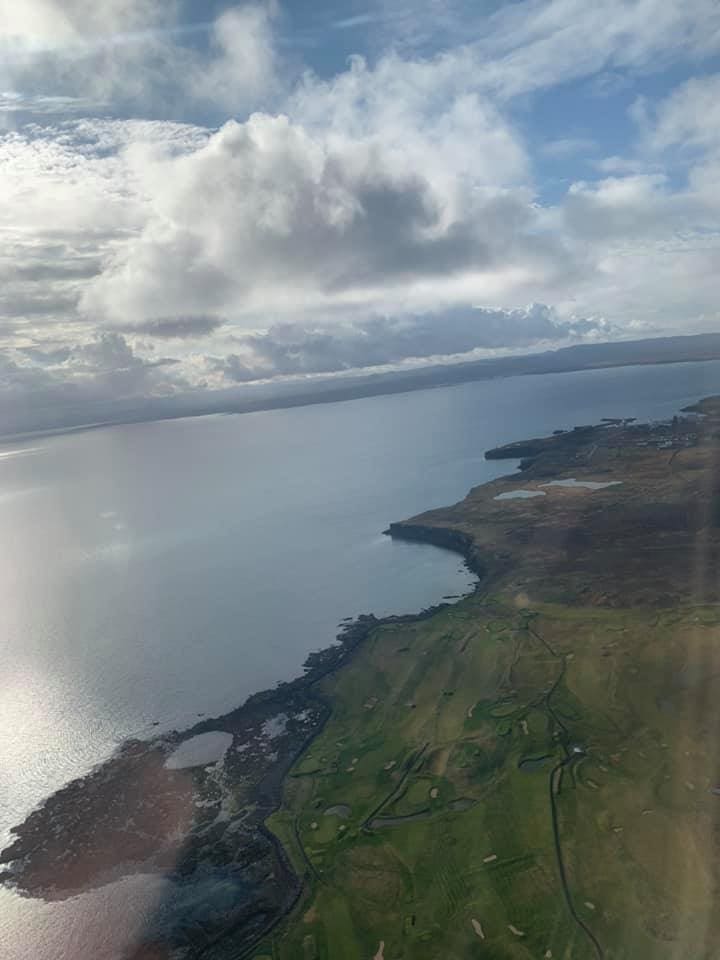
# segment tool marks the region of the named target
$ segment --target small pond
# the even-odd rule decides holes
[[[598,490],[622,484],[622,481],[579,481],[574,478],[555,480],[541,484],[542,487],[548,487],[581,488],[591,490]]]
[[[524,499],[530,499],[538,497],[542,497],[546,495],[544,491],[519,489],[519,490],[508,491],[497,495],[492,499],[499,501],[503,500]]]
[[[181,769],[207,765],[221,760],[232,743],[233,738],[231,734],[223,731],[213,731],[199,734],[181,743],[169,756],[165,762],[165,767],[169,769]]]
[[[552,755],[548,754],[543,756],[532,758],[526,758],[520,761],[518,765],[519,769],[525,772],[531,773],[543,768],[547,765],[548,761],[552,760]]]

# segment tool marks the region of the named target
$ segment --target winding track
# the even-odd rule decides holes
[[[567,665],[565,658],[560,654],[528,623],[527,630],[554,658],[561,660],[562,665],[559,674],[543,699],[547,711],[560,733],[559,741],[565,756],[551,770],[549,778],[549,797],[554,846],[563,895],[570,915],[591,943],[599,960],[604,957],[604,951],[598,939],[588,925],[578,913],[573,901],[567,878],[561,841],[557,803],[563,772],[573,764],[581,755],[571,753],[568,746],[569,734],[568,728],[553,707],[550,701],[553,694],[565,676]]]

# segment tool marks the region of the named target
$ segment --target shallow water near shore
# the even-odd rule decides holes
[[[191,725],[199,715],[225,712],[255,691],[298,674],[306,654],[331,642],[339,620],[351,614],[411,612],[466,589],[471,580],[456,556],[426,545],[393,542],[379,533],[390,522],[461,498],[471,486],[513,471],[514,462],[483,461],[486,448],[613,416],[668,417],[682,405],[719,390],[720,361],[509,379],[337,404],[255,414],[137,425],[43,439],[4,449],[0,464],[0,603],[4,612],[2,687],[0,692],[0,829],[6,831],[49,793],[107,756],[122,738]],[[158,878],[137,876],[63,903],[43,904],[0,891],[0,941],[10,960],[75,960],[117,957],[126,938],[149,923],[166,885]]]

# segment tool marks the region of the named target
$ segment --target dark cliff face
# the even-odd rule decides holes
[[[541,440],[531,441],[524,441],[487,450],[485,454],[485,459],[490,460],[521,459],[528,459],[536,457],[546,449],[547,445],[545,441]]]
[[[432,544],[441,548],[448,549],[466,556],[472,548],[473,541],[470,535],[457,530],[409,522],[397,522],[391,524],[386,532],[393,538]]]
[[[486,578],[496,571],[495,564],[491,563],[490,558],[481,554],[477,547],[471,534],[449,527],[437,526],[409,521],[403,522],[391,523],[386,533],[393,538],[429,544],[458,553],[463,557],[468,568],[480,578]]]
[[[295,871],[278,839],[265,826],[266,819],[281,803],[284,780],[292,766],[326,722],[330,708],[317,684],[344,664],[379,625],[427,619],[445,604],[415,614],[379,618],[366,614],[345,625],[336,644],[308,656],[303,676],[252,696],[245,704],[223,716],[204,720],[184,732],[166,734],[148,741],[127,741],[114,756],[86,776],[61,789],[13,831],[14,842],[0,853],[0,880],[28,896],[60,900],[134,872],[157,872],[171,879],[182,894],[179,909],[173,896],[158,904],[139,943],[127,953],[127,960],[163,960],[170,956],[228,960],[245,954],[293,907],[306,883]],[[168,756],[181,742],[211,731],[225,731],[234,737],[217,774],[214,766],[174,770],[164,766]]]
[[[488,460],[519,459],[527,461],[526,466],[540,456],[544,454],[554,453],[566,455],[591,441],[594,434],[606,429],[606,426],[591,426],[577,426],[571,430],[556,432],[551,436],[520,441],[487,450],[484,458]]]

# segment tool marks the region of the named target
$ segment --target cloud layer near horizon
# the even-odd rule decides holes
[[[279,375],[310,375],[402,364],[408,361],[434,361],[455,357],[470,359],[478,355],[574,342],[580,339],[601,339],[612,334],[612,327],[600,319],[561,321],[546,305],[535,304],[525,309],[512,311],[458,308],[444,311],[441,317],[431,314],[362,319],[353,323],[309,327],[297,324],[278,325],[265,332],[233,337],[234,351],[215,363],[227,379],[241,383]]]
[[[219,9],[207,24],[184,22],[175,4],[34,0],[10,9],[0,21],[0,114],[6,123],[0,146],[4,201],[0,209],[0,388],[11,401],[36,404],[161,395],[277,376],[307,375],[597,338],[705,330],[720,326],[715,279],[719,263],[720,123],[716,117],[720,74],[709,58],[720,53],[720,8],[706,0],[671,6],[656,0],[606,0],[601,9],[575,0],[523,0],[487,17],[449,0],[433,19],[407,18],[401,3],[368,9],[364,47],[373,60],[357,56],[340,72],[303,71],[301,54],[289,46],[280,5],[256,3]],[[527,130],[528,97],[550,97],[558,84],[584,84],[605,110],[610,91],[666,67],[707,61],[708,68],[656,93],[628,96],[616,124],[628,132],[610,149],[570,128],[552,139]],[[479,41],[462,40],[464,17],[472,15]],[[559,163],[565,176],[553,182],[542,165]],[[434,23],[436,48],[427,52]]]

